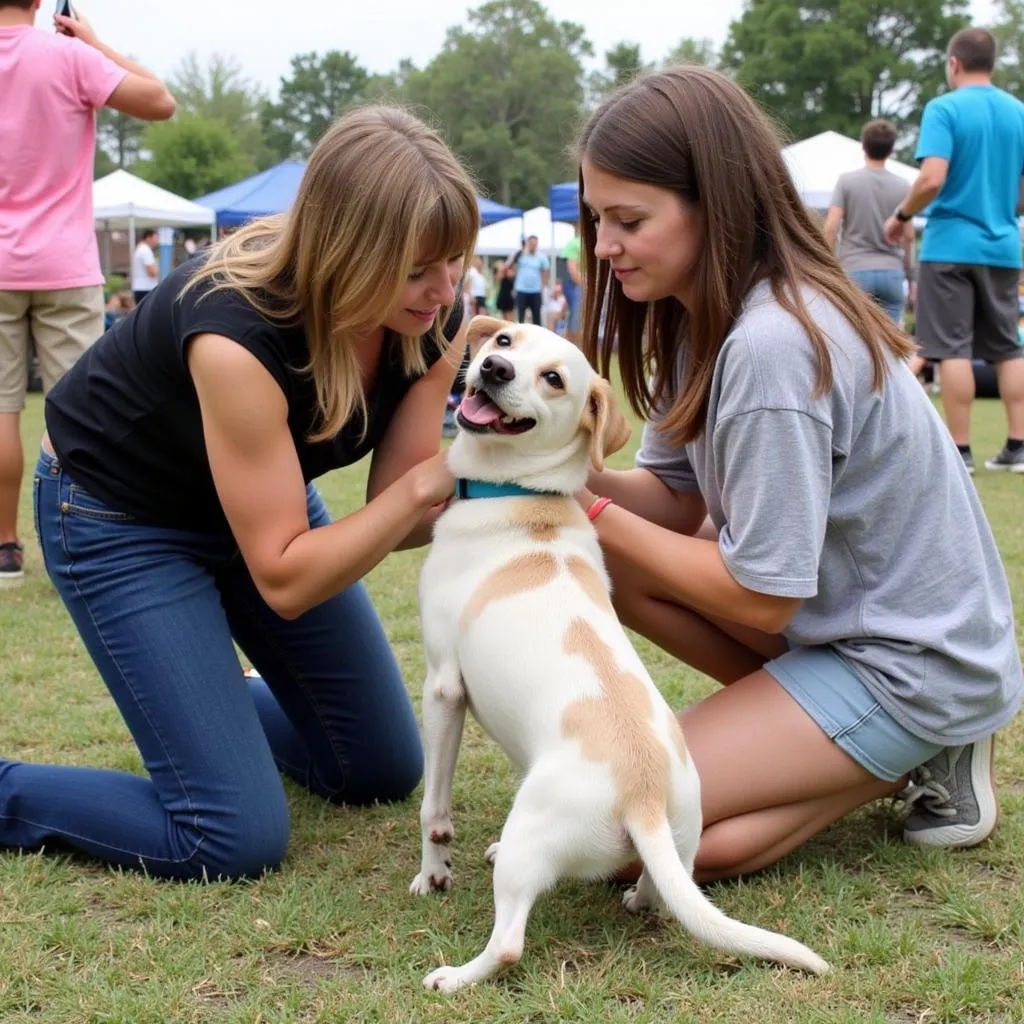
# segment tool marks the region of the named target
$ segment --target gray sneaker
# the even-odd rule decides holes
[[[960,452],[960,454],[966,469],[969,475],[974,475],[975,471],[975,464],[972,452],[969,450]]]
[[[929,761],[912,772],[910,783],[899,795],[910,812],[904,824],[903,839],[917,845],[933,847],[970,847],[979,844],[993,832],[998,822],[999,811],[993,778],[994,736],[973,744],[943,749]]]
[[[996,471],[1006,471],[1018,473],[1024,473],[1024,447],[1012,452],[1005,446],[998,454],[985,462],[985,469]]]

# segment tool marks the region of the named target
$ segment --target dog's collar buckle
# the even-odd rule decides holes
[[[517,496],[524,497],[552,496],[554,492],[544,491],[523,487],[514,483],[498,483],[460,478],[456,480],[456,496],[460,499],[493,498]]]

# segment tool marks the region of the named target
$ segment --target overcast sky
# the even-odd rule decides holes
[[[234,55],[246,76],[272,93],[287,70],[294,53],[335,49],[351,51],[372,72],[392,71],[405,56],[422,68],[440,49],[447,27],[464,22],[467,10],[478,5],[476,0],[81,0],[81,8],[102,40],[119,51],[130,54],[162,76],[169,73],[184,54],[193,49],[202,59],[215,52]],[[659,60],[684,36],[709,37],[717,44],[724,42],[730,22],[741,14],[744,0],[550,0],[544,4],[553,17],[583,25],[598,57],[621,40],[640,43],[645,60]],[[992,14],[992,0],[970,0],[974,20],[984,25]],[[44,0],[37,25],[49,26],[54,0]]]

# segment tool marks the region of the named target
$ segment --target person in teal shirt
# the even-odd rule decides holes
[[[995,364],[1000,394],[1007,411],[1008,431],[1005,448],[985,463],[987,469],[1024,473],[1024,361],[1018,339],[1018,286],[1021,264],[1021,240],[1017,217],[1024,170],[1024,104],[991,84],[996,55],[996,41],[986,29],[968,28],[953,35],[948,48],[947,77],[951,91],[929,102],[924,111],[916,156],[922,169],[909,194],[885,225],[890,243],[902,233],[904,224],[931,203],[921,249],[918,288],[917,331],[923,357],[940,362],[940,380],[944,409],[951,434],[970,473],[975,470],[969,439],[971,407],[975,391],[972,358]]]

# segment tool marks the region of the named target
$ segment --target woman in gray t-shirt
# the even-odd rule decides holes
[[[998,814],[992,774],[993,735],[1018,709],[1023,681],[1006,576],[977,495],[945,428],[904,364],[913,344],[845,275],[789,179],[774,132],[756,104],[733,82],[704,67],[685,67],[644,76],[607,98],[585,128],[580,145],[585,282],[584,347],[607,376],[617,360],[627,397],[648,422],[635,470],[593,474],[589,494],[613,498],[595,517],[623,621],[725,686],[681,715],[690,749],[703,781],[704,834],[695,869],[698,881],[733,876],[764,868],[855,807],[898,791],[912,808],[903,829],[906,840],[930,846],[971,846],[990,835]]]

